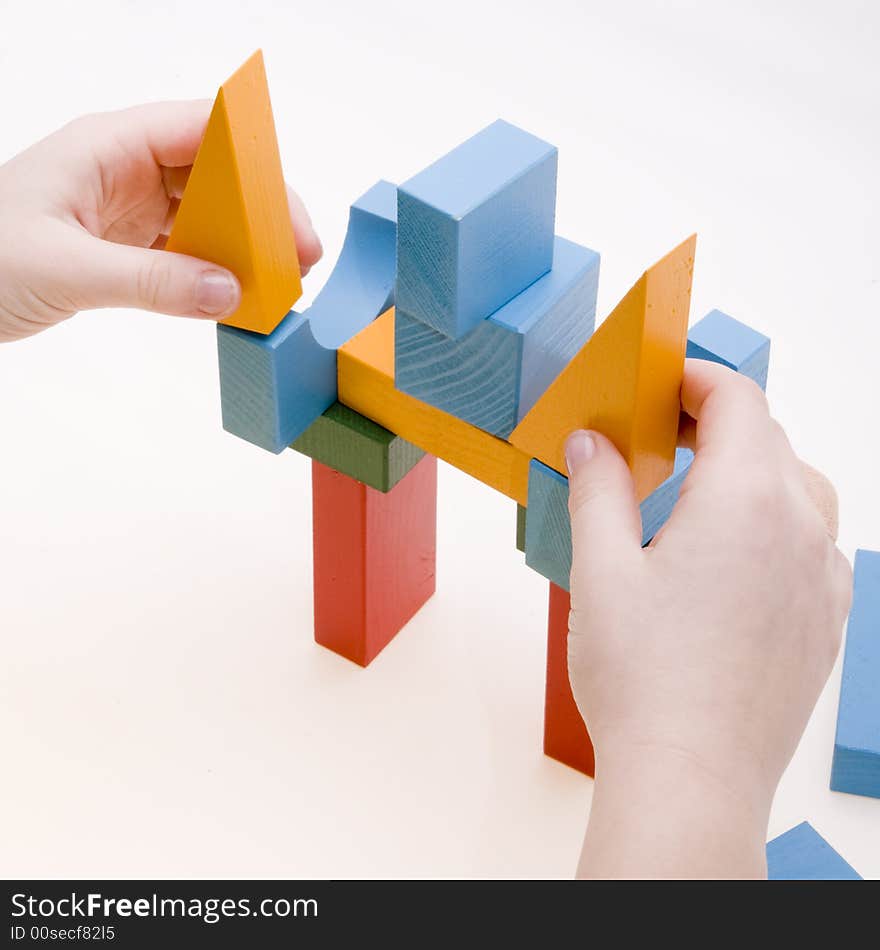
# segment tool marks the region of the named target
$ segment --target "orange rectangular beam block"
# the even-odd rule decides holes
[[[274,330],[301,294],[300,271],[262,55],[258,50],[219,90],[165,249],[209,260],[228,269],[238,277],[242,291],[241,305],[223,324],[266,334]]]
[[[393,488],[385,494],[319,463],[312,462],[315,641],[362,666],[367,666],[435,591],[437,459],[427,455]]]
[[[548,636],[544,731],[544,750],[545,754],[591,777],[595,775],[595,763],[592,742],[574,699],[569,680],[567,661],[567,644],[570,604],[569,593],[551,582],[549,586]]]
[[[507,442],[398,390],[394,387],[394,311],[392,307],[339,350],[337,363],[339,401],[426,451],[446,461],[525,506],[528,495],[529,456]]]

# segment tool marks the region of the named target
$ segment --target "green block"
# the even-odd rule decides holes
[[[420,449],[337,401],[291,444],[291,448],[321,463],[382,492],[389,492],[426,454]]]
[[[516,548],[523,553],[525,552],[526,526],[526,520],[527,508],[517,504],[516,535]]]

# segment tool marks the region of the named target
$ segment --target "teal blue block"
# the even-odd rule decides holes
[[[530,464],[526,518],[525,545],[526,564],[559,587],[569,590],[572,555],[571,525],[568,511],[569,479],[533,458]],[[693,459],[693,453],[686,449],[677,449],[673,474],[643,501],[640,507],[642,523],[642,545],[647,545],[668,519],[679,495],[680,489]]]
[[[721,363],[754,380],[762,389],[766,389],[769,365],[770,339],[742,323],[718,310],[713,310],[689,330],[686,356]]]
[[[791,880],[862,880],[861,876],[817,833],[808,822],[803,822],[769,842],[766,847],[768,879],[772,881]]]
[[[855,557],[853,599],[848,623],[831,778],[831,789],[880,799],[880,552],[858,550]]]
[[[398,194],[397,308],[408,316],[455,340],[469,331],[550,269],[553,255],[557,167],[557,148],[500,119],[400,186]]]
[[[301,314],[291,311],[271,334],[264,335],[218,324],[218,349],[223,427],[232,434],[277,454],[296,439],[337,400],[336,350],[394,303],[397,189],[392,183],[378,182],[351,207],[346,237],[337,265],[311,307]]]
[[[396,309],[395,334],[395,384],[398,389],[497,436],[506,438],[555,378],[582,347],[594,330],[599,269],[599,254],[557,236],[552,269],[460,339],[453,339]]]

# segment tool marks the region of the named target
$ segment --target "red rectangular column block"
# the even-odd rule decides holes
[[[317,462],[312,463],[313,505],[315,641],[360,665],[367,666],[435,591],[437,466],[435,456],[426,456],[392,489],[385,494]]]
[[[591,777],[595,774],[594,751],[588,732],[575,702],[570,685],[567,663],[567,644],[570,603],[569,593],[551,582],[549,596],[547,662],[545,701],[544,744],[545,754]]]

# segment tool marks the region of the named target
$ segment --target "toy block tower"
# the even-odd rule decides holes
[[[492,434],[505,439],[593,331],[600,256],[594,252],[554,235],[557,162],[557,148],[499,119],[398,188],[397,295],[395,319],[395,384],[398,389]]]

